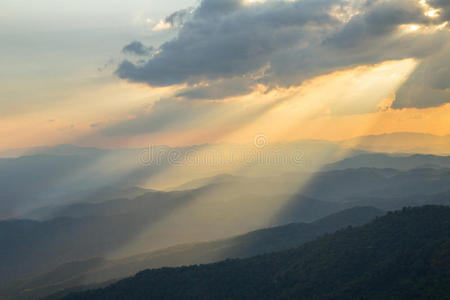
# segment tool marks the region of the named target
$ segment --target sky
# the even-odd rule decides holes
[[[113,0],[43,0],[37,1],[5,0],[0,3],[0,150],[24,147],[63,144],[103,147],[143,147],[150,144],[185,145],[222,142],[249,142],[255,135],[264,134],[274,141],[305,139],[341,140],[363,135],[410,131],[444,135],[450,134],[450,3],[446,0],[268,0],[264,1],[234,0]]]

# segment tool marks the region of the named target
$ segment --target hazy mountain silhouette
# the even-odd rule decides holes
[[[182,243],[219,239],[266,227],[294,222],[309,222],[341,210],[355,206],[371,206],[383,209],[397,209],[406,205],[447,204],[450,184],[450,169],[416,169],[408,171],[399,171],[391,169],[375,169],[361,168],[316,173],[312,178],[301,174],[289,174],[267,178],[215,177],[216,181],[197,189],[171,192],[150,191],[134,199],[111,200],[97,203],[80,203],[72,205],[52,207],[40,212],[46,221],[14,220],[0,222],[0,261],[3,266],[0,272],[1,280],[9,280],[48,271],[65,262],[113,253],[121,257]]]
[[[342,202],[354,198],[376,197],[381,198],[406,197],[418,195],[442,193],[450,190],[450,168],[435,169],[431,168],[400,171],[395,169],[358,168],[356,169],[332,170],[313,173],[288,173],[278,176],[259,178],[249,178],[238,176],[225,175],[191,181],[174,189],[192,188],[204,184],[226,191],[232,188],[238,190],[251,190],[255,193],[262,191],[266,194],[278,194],[282,193],[294,195],[301,194],[305,196],[328,201],[335,201]]]
[[[450,155],[450,151],[449,147],[450,143],[450,135],[440,136],[423,133],[401,132],[377,135],[363,136],[347,140],[340,142],[341,146],[350,147],[363,150],[377,152],[418,153],[427,154]]]
[[[153,156],[147,164],[141,160],[144,149],[106,149],[86,148],[67,145],[26,149],[22,149],[27,156],[0,159],[0,187],[3,196],[0,200],[0,219],[23,216],[43,206],[64,205],[84,201],[92,201],[99,191],[113,187],[118,190],[130,188],[134,186],[149,186],[162,188],[175,187],[185,189],[199,187],[206,184],[201,178],[217,176],[222,173],[244,176],[273,177],[286,173],[313,172],[320,170],[367,167],[407,169],[429,167],[436,168],[449,167],[449,157],[423,156],[417,155],[409,157],[401,156],[385,156],[381,154],[368,154],[363,151],[350,149],[336,143],[322,141],[304,140],[295,142],[270,144],[262,150],[258,150],[252,145],[204,145],[175,148],[160,145],[151,149],[158,154],[158,161],[154,163]],[[177,166],[177,176],[160,174],[174,166],[169,160],[169,153],[176,153],[180,157],[187,153],[195,153],[201,157],[203,148],[208,148],[209,152],[226,156],[224,150],[234,154],[235,160],[229,167],[192,166],[184,165]],[[240,154],[250,150],[265,153],[267,162],[263,163],[239,160]],[[294,163],[290,160],[298,153],[301,160]],[[189,184],[181,185],[190,179],[194,180]],[[122,198],[118,196],[109,199]]]
[[[358,169],[353,169],[339,170],[327,172],[320,172],[311,179],[308,184],[301,189],[301,193],[308,196],[328,201],[345,201],[351,198],[364,198],[369,196],[386,198],[395,197],[407,197],[420,194],[432,194],[448,192],[450,184],[450,169],[415,169],[407,171],[398,171],[394,169],[385,169],[362,168]]]
[[[341,228],[360,225],[370,221],[384,213],[380,210],[369,207],[356,207],[326,217],[311,223],[297,223],[255,231],[244,235],[217,241],[180,245],[144,254],[122,259],[112,260],[97,258],[67,263],[46,274],[11,284],[0,292],[4,297],[25,299],[48,295],[64,288],[73,287],[84,284],[90,284],[130,276],[144,269],[168,266],[176,266],[215,262],[228,258],[247,257],[296,247],[315,238],[320,235],[333,232]]]
[[[436,299],[445,299],[450,293],[450,207],[426,206],[425,207],[404,209],[379,218],[364,226],[342,230],[325,236],[292,250],[245,259],[228,260],[214,264],[143,271],[133,277],[117,282],[106,288],[71,294],[63,299],[258,299],[309,299],[313,298],[330,299],[380,298],[403,299],[407,298]]]
[[[450,191],[429,195],[419,194],[406,197],[393,197],[389,198],[371,197],[365,197],[349,198],[344,204],[352,206],[356,205],[360,206],[371,205],[380,209],[385,210],[396,210],[405,207],[419,206],[426,205],[450,205]]]
[[[22,220],[11,220],[0,222],[0,263],[2,267],[0,271],[0,281],[10,280],[47,271],[67,261],[106,255],[125,246],[133,246],[132,250],[124,250],[125,253],[137,253],[181,243],[216,239],[238,234],[275,224],[284,224],[295,221],[310,221],[343,209],[341,204],[321,201],[299,196],[294,200],[301,209],[294,217],[276,220],[271,218],[277,197],[241,196],[234,198],[224,195],[230,201],[223,201],[211,194],[204,198],[201,197],[203,189],[178,192],[150,192],[131,200],[114,200],[96,204],[80,204],[74,207],[70,206],[60,211],[62,215],[71,215],[42,221]],[[195,201],[194,207],[188,205]],[[192,215],[198,211],[200,215]],[[190,208],[185,211],[186,206]]]
[[[60,144],[62,145],[37,147],[23,148],[11,149],[0,152],[0,158],[11,158],[23,156],[44,155],[53,155],[76,156],[83,156],[98,155],[108,151],[114,151],[110,150],[96,148],[92,147],[79,147],[74,145],[68,144]]]
[[[18,149],[1,152],[0,157],[0,188],[3,192],[3,196],[0,200],[0,219],[21,216],[43,206],[69,204],[91,199],[90,195],[94,194],[98,191],[112,186],[123,189],[150,183],[153,188],[159,189],[179,185],[190,179],[208,177],[234,170],[240,174],[263,176],[272,176],[287,172],[302,170],[315,171],[325,164],[335,161],[340,158],[362,153],[363,152],[344,149],[335,143],[320,141],[305,140],[296,142],[271,144],[259,151],[252,143],[248,145],[230,145],[226,144],[208,145],[196,145],[184,147],[153,146],[147,149],[102,149],[64,145]],[[174,153],[181,159],[187,155],[194,153],[202,159],[202,152],[205,148],[223,158],[232,153],[236,160],[219,167],[212,167],[208,164],[199,166],[182,165],[177,167],[177,176],[164,176],[155,181],[155,177],[173,166],[170,155]],[[292,158],[295,153],[301,153],[302,160],[297,163],[288,162],[283,164],[278,163],[268,164],[242,160],[242,153],[255,152],[277,153],[283,158]],[[277,155],[274,159],[281,158]]]
[[[276,165],[254,169],[260,177],[252,177],[245,171],[227,174],[216,174],[222,169],[193,174],[190,181],[183,184],[174,184],[170,191],[146,190],[135,185],[161,173],[171,166],[163,164],[149,167],[137,164],[138,149],[113,150],[85,149],[66,145],[38,150],[45,152],[16,158],[0,159],[0,218],[11,218],[0,223],[0,282],[4,285],[14,280],[28,278],[23,284],[31,284],[30,278],[50,271],[60,266],[65,273],[65,262],[71,271],[79,268],[79,275],[87,268],[94,270],[99,266],[106,266],[119,277],[123,276],[123,270],[128,270],[128,275],[139,270],[139,263],[123,260],[115,270],[117,260],[92,259],[96,257],[122,258],[179,244],[210,240],[218,240],[263,228],[297,222],[311,222],[330,214],[356,206],[370,206],[385,210],[428,204],[449,204],[450,182],[449,157],[429,155],[409,155],[365,153],[358,151],[347,152],[340,146],[332,143],[315,141],[304,141],[300,143],[286,143],[283,149],[304,149],[305,164],[278,169]],[[222,245],[228,256],[212,251],[201,255],[199,262],[210,262],[229,257],[243,257],[243,253],[234,253],[228,245]],[[184,248],[168,250],[166,259],[184,264],[184,259],[191,260],[195,253]],[[147,266],[162,266],[163,256],[151,256]],[[100,272],[95,274],[104,280],[111,279]],[[182,256],[178,262],[172,252]],[[324,169],[318,172],[311,172],[320,166]],[[79,276],[72,279],[79,284]],[[345,158],[336,162],[336,157]],[[61,283],[54,281],[56,288]],[[263,253],[266,248],[259,245]],[[193,148],[187,147],[183,151]]]
[[[398,155],[379,153],[368,153],[366,154],[362,154],[347,158],[332,164],[326,165],[324,169],[330,170],[356,168],[390,168],[400,170],[408,170],[420,168],[450,168],[450,156],[441,156],[417,154],[411,155],[404,155],[396,154]]]
[[[113,155],[107,159],[97,155],[91,156],[53,155],[42,154],[38,155],[7,159],[0,159],[0,188],[2,192],[2,199],[0,199],[0,218],[14,217],[41,207],[55,204],[59,205],[82,201],[100,201],[123,196],[123,191],[128,190],[135,186],[142,174],[137,174],[135,170],[129,173],[119,169]],[[128,193],[127,197],[138,195],[135,193]],[[136,164],[134,156],[128,159],[134,158],[133,163]]]

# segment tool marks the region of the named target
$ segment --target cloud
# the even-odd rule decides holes
[[[439,18],[440,21],[443,22],[450,21],[450,1],[446,0],[428,0],[427,3],[429,5],[434,8],[438,10]]]
[[[341,69],[399,59],[413,58],[426,60],[440,51],[449,38],[449,30],[436,30],[436,26],[448,19],[448,1],[438,0],[429,0],[428,5],[440,11],[438,19],[426,16],[426,7],[418,1],[408,0],[368,0],[364,1],[340,0],[267,1],[250,5],[241,0],[203,0],[196,9],[178,12],[164,20],[170,24],[177,23],[179,27],[177,36],[161,45],[157,52],[143,64],[136,64],[127,60],[122,62],[116,72],[119,77],[134,82],[142,82],[152,86],[168,86],[178,84],[187,84],[191,87],[180,93],[179,97],[206,99],[227,97],[227,92],[217,82],[250,78],[263,71],[256,81],[269,87],[287,87],[300,84],[307,79]],[[410,32],[404,29],[412,23],[427,29]],[[251,88],[240,87],[229,91],[229,97]],[[422,106],[428,105],[425,101]]]
[[[188,99],[211,100],[220,100],[232,97],[240,96],[248,94],[253,91],[252,86],[256,83],[251,80],[239,78],[234,78],[210,83],[206,85],[200,85],[193,87],[185,89],[177,94],[176,96],[180,98]]]
[[[110,59],[102,66],[97,68],[98,71],[101,72],[102,72],[116,65],[116,61],[114,59]]]
[[[214,19],[221,16],[237,11],[243,8],[243,4],[244,4],[242,0],[208,0],[206,1],[202,1],[198,8],[195,12],[195,17],[199,19],[209,18],[210,19]]]
[[[183,9],[175,12],[165,18],[165,23],[169,23],[172,27],[181,27],[185,22],[187,20],[191,17],[193,10],[193,8],[186,8],[188,9]]]
[[[424,13],[423,8],[418,1],[401,0],[395,1],[375,1],[371,4],[364,7],[363,12],[355,16],[344,25],[341,29],[324,42],[332,46],[343,48],[362,47],[367,49],[367,44],[374,43],[379,43],[380,38],[384,39],[388,38],[392,39],[392,33],[396,32],[399,25],[412,23],[417,24],[427,24],[431,22],[431,19],[426,17]]]
[[[270,55],[280,50],[297,45],[304,35],[301,28],[308,25],[318,27],[338,22],[334,17],[330,16],[325,8],[331,6],[331,1],[305,1],[305,4],[298,2],[274,2],[269,4],[246,6],[239,1],[213,1],[209,0],[202,2],[198,9],[194,11],[192,18],[184,23],[176,38],[165,43],[160,47],[159,52],[144,65],[136,65],[128,61],[124,61],[117,70],[118,77],[138,82],[145,82],[153,86],[164,86],[188,82],[197,83],[204,81],[239,76],[258,70],[270,63]],[[324,9],[312,9],[317,6],[324,6]],[[317,3],[329,2],[329,4],[315,4]]]
[[[131,54],[139,56],[146,56],[150,54],[154,49],[152,46],[148,47],[144,46],[141,42],[137,41],[134,41],[130,43],[123,47],[122,52],[127,54]]]
[[[186,20],[187,20],[191,17],[193,12],[193,8],[189,8],[187,9],[183,9],[175,12],[168,16],[164,19],[159,21],[152,29],[153,31],[157,31],[182,27]]]
[[[398,91],[392,106],[394,108],[416,107],[420,108],[438,106],[450,102],[450,41],[445,48],[436,54],[422,61],[413,73],[405,83]]]

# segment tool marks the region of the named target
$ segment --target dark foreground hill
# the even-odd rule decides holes
[[[64,299],[312,299],[316,298],[325,299],[404,299],[408,298],[443,299],[450,297],[450,208],[439,206],[426,206],[418,208],[408,208],[389,214],[361,227],[349,228],[321,238],[292,250],[245,259],[229,260],[214,264],[175,268],[166,268],[141,272],[135,276],[118,282],[106,288],[71,294]]]

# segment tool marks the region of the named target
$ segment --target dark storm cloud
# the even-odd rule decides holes
[[[243,7],[243,0],[208,0],[201,2],[199,8],[195,12],[195,17],[200,18],[215,18],[222,15],[225,15],[238,10]]]
[[[450,102],[450,42],[444,49],[435,55],[422,61],[405,83],[397,92],[395,101],[393,103],[393,108],[416,107],[420,108],[438,106]]]
[[[439,18],[441,22],[450,21],[450,1],[448,0],[428,0],[427,2],[430,6],[439,10]]]
[[[428,59],[437,54],[450,38],[447,30],[428,32],[406,33],[401,31],[409,24],[434,25],[447,19],[448,1],[438,0],[429,0],[429,5],[440,9],[441,14],[437,19],[425,16],[424,6],[417,1],[409,0],[374,0],[360,1],[336,0],[268,1],[262,3],[247,5],[238,0],[203,0],[197,9],[184,16],[177,37],[163,44],[155,55],[142,64],[135,64],[129,61],[123,61],[116,72],[121,78],[136,82],[144,82],[152,86],[166,86],[186,83],[192,87],[179,95],[185,98],[211,99],[222,95],[226,98],[226,92],[215,86],[214,82],[232,78],[247,78],[257,72],[264,71],[257,81],[270,87],[298,85],[306,79],[337,70],[365,64],[374,64],[389,60],[409,58]],[[435,105],[424,100],[420,103],[410,105],[419,107]],[[246,88],[241,88],[229,91],[230,96],[235,95]],[[174,16],[166,22],[174,22]]]
[[[333,1],[310,0],[302,2],[273,2],[263,5],[244,6],[240,1],[210,1],[203,1],[198,9],[194,13],[193,18],[184,24],[176,38],[163,44],[160,48],[160,52],[151,59],[144,65],[138,66],[128,61],[123,62],[116,73],[121,77],[132,81],[145,82],[154,86],[164,86],[188,82],[196,83],[206,80],[235,77],[260,69],[270,62],[270,55],[280,50],[298,45],[305,36],[320,30],[321,26],[331,26],[339,22],[327,13]],[[310,26],[311,30],[301,30],[306,26]]]
[[[153,47],[148,47],[144,46],[141,42],[137,41],[134,41],[129,44],[123,47],[122,52],[127,54],[131,54],[139,56],[146,56],[150,54],[153,50]]]
[[[354,17],[340,30],[330,38],[324,41],[334,46],[345,48],[351,48],[357,46],[364,46],[364,43],[369,43],[379,38],[385,38],[390,36],[394,32],[396,32],[399,25],[412,23],[419,24],[425,24],[430,23],[430,19],[424,15],[423,7],[417,1],[405,0],[399,0],[387,2],[376,2],[363,8],[367,11]]]
[[[309,78],[345,68],[368,64],[374,64],[389,60],[395,60],[407,58],[414,58],[421,59],[434,54],[448,41],[448,32],[442,32],[433,34],[421,33],[404,34],[398,26],[405,24],[430,24],[430,19],[425,17],[422,6],[417,2],[409,0],[398,1],[372,1],[361,8],[362,12],[352,18],[317,44],[311,44],[307,47],[300,49],[290,49],[278,53],[272,56],[271,66],[267,71],[266,84],[275,83],[282,86],[295,85]]]
[[[179,27],[183,25],[191,16],[192,14],[193,8],[188,8],[190,9],[185,9],[177,11],[165,18],[164,22],[170,24],[172,28],[173,27]]]

